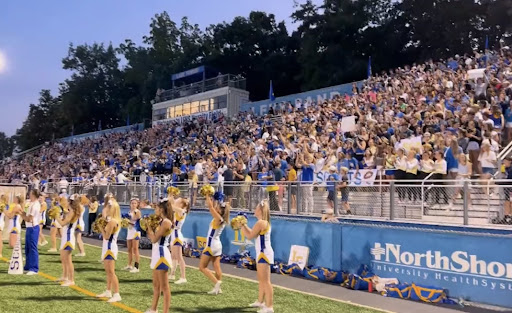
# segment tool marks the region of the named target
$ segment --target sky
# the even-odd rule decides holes
[[[77,45],[87,43],[100,42],[118,44],[129,38],[140,44],[142,36],[148,35],[150,20],[156,13],[167,11],[175,22],[179,22],[183,16],[187,16],[190,23],[199,24],[202,29],[211,24],[232,20],[235,16],[247,16],[253,9],[275,14],[277,21],[285,20],[289,29],[296,28],[289,17],[293,11],[294,0],[259,0],[255,1],[239,0],[144,0],[89,0],[85,1],[41,0],[0,1],[0,131],[10,136],[21,126],[27,115],[30,103],[37,103],[41,89],[50,89],[54,95],[58,93],[58,84],[68,78],[71,72],[63,70],[61,61],[67,54],[69,43]],[[321,0],[313,1],[318,4]]]

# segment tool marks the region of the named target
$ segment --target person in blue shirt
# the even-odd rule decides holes
[[[331,209],[334,209],[334,202],[336,195],[336,184],[340,179],[339,175],[337,174],[337,170],[335,166],[331,166],[329,169],[329,174],[327,178],[326,183],[328,193],[327,200],[328,204]]]
[[[302,201],[304,205],[304,213],[308,214],[312,214],[313,210],[314,203],[313,194],[314,172],[314,159],[311,154],[307,153],[305,157],[304,154],[299,154],[297,161],[297,167],[302,169],[302,172],[300,180],[301,184],[301,191],[300,195],[302,198],[298,201]]]
[[[509,105],[509,106],[505,111],[504,117],[505,119],[505,124],[507,131],[507,139],[509,142],[512,138],[512,100],[510,100]]]

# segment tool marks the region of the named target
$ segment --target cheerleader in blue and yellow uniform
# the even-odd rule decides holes
[[[40,212],[41,218],[39,224],[40,231],[39,234],[39,244],[40,246],[44,246],[48,244],[42,230],[43,230],[44,225],[46,224],[47,214],[47,206],[46,199],[45,195],[41,195],[39,198],[39,202],[41,206],[41,208]]]
[[[173,261],[172,268],[169,279],[174,280],[176,271],[178,264],[180,267],[180,279],[175,282],[175,284],[182,284],[187,283],[185,269],[186,271],[186,265],[183,256],[184,237],[181,230],[185,222],[187,216],[190,211],[190,204],[188,199],[180,198],[175,201],[173,206],[174,212],[174,228],[171,237],[171,253]]]
[[[169,201],[165,200],[158,204],[155,210],[155,214],[161,218],[160,225],[154,230],[150,227],[147,228],[147,233],[148,237],[152,243],[151,269],[153,270],[153,299],[151,308],[146,311],[146,313],[156,313],[160,295],[162,292],[164,301],[163,306],[163,312],[168,313],[170,308],[171,295],[168,278],[168,272],[171,267],[172,262],[171,255],[169,248],[172,230],[174,222],[174,217],[172,204]]]
[[[80,213],[75,231],[76,231],[76,241],[79,252],[79,253],[74,256],[79,257],[86,257],[82,235],[85,231],[85,224],[84,220],[85,206],[89,205],[89,201],[87,197],[84,195],[80,195],[80,200],[79,198],[80,204]]]
[[[221,288],[222,280],[222,272],[220,264],[220,260],[222,253],[222,244],[220,238],[220,236],[225,227],[226,223],[229,223],[230,205],[224,202],[224,195],[217,191],[214,196],[215,200],[210,196],[206,196],[206,203],[213,218],[210,224],[207,237],[207,242],[200,259],[199,269],[207,278],[215,284],[213,289],[207,293],[216,295],[222,293]],[[213,263],[215,275],[208,269],[209,262]]]
[[[75,285],[74,278],[74,266],[72,260],[72,253],[75,248],[76,241],[75,232],[80,215],[81,209],[80,199],[79,195],[75,194],[70,197],[71,204],[68,211],[63,218],[58,217],[54,220],[62,226],[62,237],[60,249],[60,255],[63,271],[62,277],[58,280],[62,281],[62,286],[67,287]]]
[[[245,225],[243,225],[241,229],[246,238],[251,239],[249,240],[255,239],[255,248],[257,257],[256,261],[257,265],[257,273],[259,285],[259,291],[258,300],[249,306],[260,308],[259,313],[270,313],[274,312],[273,307],[273,288],[270,280],[271,274],[271,267],[274,263],[274,252],[271,245],[271,234],[270,213],[269,206],[267,201],[263,201],[255,208],[255,216],[258,220],[252,229]]]
[[[129,271],[132,273],[139,273],[139,264],[140,260],[139,249],[139,241],[141,237],[140,221],[141,217],[141,213],[139,209],[140,205],[140,200],[137,198],[132,198],[130,202],[129,223],[127,231],[127,239],[128,261],[128,265],[123,269]],[[134,266],[131,265],[134,261]]]
[[[2,257],[3,243],[3,239],[2,241],[3,236],[3,232],[5,224],[5,214],[9,207],[7,198],[3,193],[0,197],[0,246],[0,258]]]
[[[53,218],[51,222],[50,235],[50,242],[51,246],[48,252],[57,252],[57,237],[62,237],[62,226],[54,219]],[[60,216],[61,220],[63,218],[63,214],[64,208],[63,209],[64,202],[67,203],[67,199],[65,199],[65,197],[60,198],[56,195],[54,195],[53,194],[51,203],[53,207],[51,208],[56,207],[60,208]]]
[[[9,206],[9,210],[6,211],[5,215],[9,220],[8,230],[7,230],[10,235],[9,240],[9,247],[12,248],[14,247],[17,241],[19,235],[21,231],[21,218],[19,215],[21,214],[24,200],[20,195],[14,196],[14,202]]]
[[[112,303],[122,301],[119,291],[119,281],[115,272],[115,263],[117,259],[118,251],[117,239],[121,228],[121,222],[120,207],[116,200],[110,196],[104,209],[102,214],[104,215],[108,222],[104,230],[102,230],[103,243],[102,250],[102,257],[104,268],[106,273],[107,287],[106,291],[96,296],[99,298],[110,298],[107,302]]]

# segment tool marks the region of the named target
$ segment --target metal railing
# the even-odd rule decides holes
[[[375,220],[392,220],[441,224],[449,224],[493,227],[512,224],[512,205],[510,201],[512,190],[512,181],[502,180],[475,180],[395,180],[391,181],[377,180],[371,185],[345,186],[340,182],[333,182],[331,187],[319,184],[306,184],[298,182],[282,182],[269,186],[261,182],[227,182],[212,184],[215,189],[223,191],[234,210],[252,211],[262,199],[268,199],[273,214],[319,216],[323,214],[331,214],[337,218],[359,218]],[[131,198],[136,196],[154,203],[167,196],[167,188],[171,184],[162,182],[148,183],[131,182],[126,184],[109,184],[99,185],[71,183],[66,189],[67,194],[80,193],[97,196],[101,201],[106,193],[113,193],[121,204],[128,204]],[[193,208],[205,208],[205,199],[199,193],[199,188],[193,188],[190,183],[173,183],[180,191],[180,197],[188,198]],[[53,183],[49,183],[44,186],[45,193],[60,192],[60,185]]]

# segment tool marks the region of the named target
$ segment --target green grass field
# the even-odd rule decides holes
[[[102,265],[99,261],[101,251],[99,247],[86,246],[87,257],[74,259],[76,278],[76,284],[79,290],[63,287],[44,276],[7,275],[8,264],[0,261],[0,312],[7,313],[35,312],[70,313],[114,312],[145,312],[151,303],[152,295],[151,269],[149,267],[149,259],[141,258],[141,271],[137,275],[120,270],[126,265],[127,255],[120,252],[116,270],[120,281],[120,293],[123,299],[121,308],[91,297],[91,293],[97,294],[105,290],[105,277]],[[178,286],[171,284],[172,296],[171,311],[188,313],[197,312],[256,312],[256,309],[247,308],[257,297],[257,284],[253,282],[229,277],[223,277],[223,294],[216,296],[206,294],[212,287],[210,282],[196,269],[188,268],[187,273],[188,284]],[[316,312],[374,313],[379,311],[368,309],[291,291],[275,288],[275,313]],[[61,268],[58,254],[42,252],[40,256],[40,272],[55,277],[60,277]],[[10,258],[11,252],[4,244],[4,257]],[[47,245],[40,250],[47,251]]]

